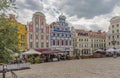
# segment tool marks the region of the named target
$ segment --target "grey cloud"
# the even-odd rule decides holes
[[[91,18],[95,16],[100,15],[106,14],[111,12],[116,4],[120,2],[119,0],[60,0],[62,1],[57,1],[52,4],[54,5],[61,9],[61,11],[62,11],[69,15],[69,16],[78,15],[76,16],[80,18],[81,17]]]
[[[24,9],[27,9],[35,11],[39,11],[43,9],[43,5],[40,3],[43,1],[39,0],[24,0],[24,2],[20,1],[16,1],[16,2],[18,9],[22,9],[20,10]]]
[[[90,31],[88,30],[96,31],[100,30],[105,31],[104,28],[103,28],[96,24],[92,24],[88,26],[86,25],[75,25],[73,26],[77,29],[82,29],[87,30]]]
[[[104,30],[105,29],[101,27],[95,24],[90,26],[90,30],[96,31],[100,30]]]

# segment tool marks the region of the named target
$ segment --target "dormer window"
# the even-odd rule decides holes
[[[114,28],[114,25],[112,25],[112,28]]]

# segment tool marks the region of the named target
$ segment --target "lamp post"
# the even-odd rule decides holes
[[[115,46],[116,42],[114,38],[113,41],[110,42],[112,43],[114,50],[115,48]],[[115,51],[114,52],[113,57],[116,57],[117,55]]]
[[[112,43],[114,50],[115,48],[115,46],[116,42],[114,38],[113,41],[110,42]]]
[[[5,78],[6,70],[7,70],[7,66],[5,65],[3,65],[3,78]]]

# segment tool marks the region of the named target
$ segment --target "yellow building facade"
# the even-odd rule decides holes
[[[9,19],[9,25],[12,26],[16,26],[16,28],[18,32],[18,38],[17,36],[18,40],[18,47],[19,51],[23,51],[27,50],[27,30],[25,25],[20,23],[16,21],[15,15],[10,15],[8,19]]]
[[[105,45],[106,33],[105,32],[97,31],[99,32],[88,31],[77,29],[73,29],[74,37],[74,53],[75,51],[77,55],[78,54],[81,56],[87,56],[92,55],[95,51],[99,49],[103,49],[103,50],[107,47]]]

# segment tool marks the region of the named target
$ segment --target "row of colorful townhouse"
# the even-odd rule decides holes
[[[62,14],[59,16],[57,21],[53,22],[49,25],[46,23],[46,19],[44,14],[41,12],[37,12],[33,14],[32,21],[27,23],[27,25],[19,24],[21,23],[17,22],[14,15],[10,15],[10,18],[18,28],[18,32],[19,36],[18,35],[19,40],[19,44],[18,44],[20,52],[21,51],[26,51],[30,49],[45,49],[60,50],[70,55],[77,55],[79,53],[81,55],[90,55],[96,50],[100,48],[103,49],[105,49],[105,40],[106,34],[105,32],[97,31],[99,32],[87,31],[78,29],[74,29],[74,27],[69,24],[66,20],[66,17]]]
[[[34,48],[35,49],[44,49],[49,48],[53,50],[60,50],[70,54],[74,53],[73,52],[73,39],[72,35],[73,35],[72,33],[69,25],[66,21],[66,17],[64,15],[60,15],[58,18],[58,21],[54,22],[49,25],[46,24],[45,14],[44,16],[44,14],[40,12],[37,12],[33,14],[32,21],[27,24],[27,29],[28,35],[27,39],[28,43],[28,49]]]

